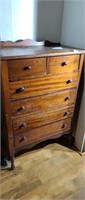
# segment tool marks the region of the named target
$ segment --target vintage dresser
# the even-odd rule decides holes
[[[34,42],[30,40],[24,40],[26,41],[10,42],[2,42],[1,57],[1,63],[2,85],[2,99],[4,114],[4,124],[5,130],[2,134],[4,134],[8,141],[8,146],[11,163],[11,169],[14,169],[14,156],[17,150],[25,148],[25,146],[29,148],[40,142],[48,139],[55,138],[59,137],[64,134],[72,134],[71,132],[73,124],[73,119],[76,100],[81,73],[83,64],[84,56],[84,51],[66,48],[54,48],[45,46],[39,42]],[[6,121],[6,127],[5,125]]]

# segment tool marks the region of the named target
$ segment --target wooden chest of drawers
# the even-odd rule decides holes
[[[13,44],[2,48],[2,59],[1,63],[2,67],[2,86],[4,107],[6,123],[9,152],[11,161],[11,168],[14,169],[14,155],[17,150],[21,149],[26,146],[29,148],[38,143],[45,140],[52,138],[56,138],[66,133],[71,134],[72,122],[74,111],[79,82],[84,58],[84,51],[79,50],[75,52],[73,49],[69,49],[63,48],[63,50],[55,50],[50,47],[40,46],[34,46],[22,47],[18,47],[19,43]],[[21,42],[22,46],[23,46],[23,42]]]

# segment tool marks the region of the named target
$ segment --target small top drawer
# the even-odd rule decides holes
[[[44,74],[46,73],[46,58],[35,58],[33,59],[26,59],[16,60],[12,60],[8,61],[8,70],[9,78],[10,80],[17,79],[22,79],[29,76],[34,76]]]
[[[79,59],[79,55],[73,55],[69,56],[63,56],[53,57],[49,57],[49,72],[53,74],[63,73],[69,71],[77,71],[78,69]]]

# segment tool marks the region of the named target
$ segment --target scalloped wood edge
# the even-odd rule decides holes
[[[39,45],[43,46],[45,44],[44,41],[38,42],[31,39],[26,39],[24,40],[18,40],[14,42],[12,41],[1,41],[1,47],[19,47],[32,46],[39,46]]]

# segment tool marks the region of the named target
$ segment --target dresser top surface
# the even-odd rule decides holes
[[[85,53],[85,51],[83,50],[62,47],[61,46],[57,47],[58,46],[54,47],[40,46],[32,46],[28,47],[2,47],[1,50],[1,60],[19,59],[26,58],[41,57],[52,56],[65,55],[69,55],[78,54]]]

